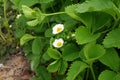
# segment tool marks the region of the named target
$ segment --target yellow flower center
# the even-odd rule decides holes
[[[58,41],[57,46],[62,46],[62,44],[63,43],[59,42]]]
[[[59,27],[57,28],[57,32],[59,32],[63,29],[60,27]]]

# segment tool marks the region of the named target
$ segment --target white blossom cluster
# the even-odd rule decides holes
[[[52,32],[53,34],[57,34],[61,33],[64,29],[64,25],[62,24],[57,24],[53,27]],[[55,39],[53,43],[53,46],[56,48],[61,48],[63,45],[64,44],[64,40],[61,38],[57,39]]]

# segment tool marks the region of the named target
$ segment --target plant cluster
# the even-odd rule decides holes
[[[20,45],[23,49],[25,53],[25,55],[30,61],[32,70],[35,71],[37,77],[34,77],[30,79],[33,80],[119,80],[120,74],[120,59],[119,55],[120,41],[120,35],[119,37],[120,31],[120,1],[118,0],[10,0],[13,4],[12,8],[18,12],[18,14],[15,20],[11,25],[12,25],[12,32],[16,40],[20,40]],[[9,33],[10,30],[11,32],[11,29],[7,28]]]

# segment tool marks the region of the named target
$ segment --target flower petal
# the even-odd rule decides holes
[[[56,24],[53,28],[53,34],[57,34],[63,31],[64,29],[64,25],[62,24]]]

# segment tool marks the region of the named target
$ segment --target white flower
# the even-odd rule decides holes
[[[56,34],[57,34],[63,31],[64,29],[64,25],[62,24],[56,24],[53,28],[53,32],[51,33]]]
[[[60,39],[55,39],[54,43],[53,41],[53,46],[57,48],[58,48],[62,47],[64,42],[62,38],[58,38]]]
[[[2,64],[0,64],[0,68],[4,67],[4,65]]]
[[[19,19],[19,17],[23,14],[19,14],[15,17],[18,19]]]
[[[9,28],[13,27],[11,26],[13,25],[9,25]]]

